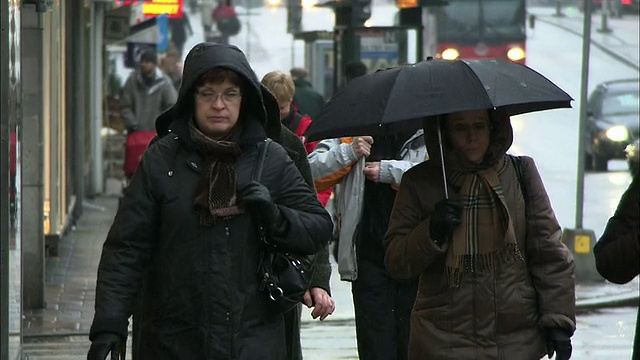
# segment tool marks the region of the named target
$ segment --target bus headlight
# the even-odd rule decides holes
[[[458,59],[460,54],[459,54],[458,50],[457,50],[453,48],[446,48],[442,53],[442,58],[446,60],[453,60]]]
[[[526,55],[525,50],[518,46],[515,47],[513,47],[508,50],[507,55],[508,59],[515,62],[524,59]]]
[[[610,128],[605,132],[606,137],[612,141],[617,142],[619,142],[624,141],[629,139],[629,133],[626,127],[624,126],[618,125]]]

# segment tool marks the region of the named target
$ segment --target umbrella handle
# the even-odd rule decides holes
[[[442,138],[441,125],[441,117],[439,114],[437,117],[437,123],[438,141],[440,153],[442,173],[444,186],[445,199],[449,199],[448,188],[446,176],[445,166],[444,159],[443,142]]]

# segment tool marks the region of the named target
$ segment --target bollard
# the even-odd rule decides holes
[[[529,25],[530,29],[534,29],[535,25],[536,15],[534,14],[530,14],[528,18],[529,21]]]
[[[564,229],[562,239],[563,243],[568,247],[574,257],[575,269],[575,275],[576,283],[583,283],[604,282],[605,279],[599,274],[596,268],[595,259],[592,250],[597,240],[594,231],[586,229]]]
[[[554,16],[558,17],[562,17],[566,16],[562,13],[562,0],[556,0],[556,11],[554,15]]]
[[[611,33],[612,31],[608,26],[609,8],[610,4],[609,1],[611,0],[604,0],[602,1],[601,14],[601,26],[602,27],[597,30],[599,33]]]

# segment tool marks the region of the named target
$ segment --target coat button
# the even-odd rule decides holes
[[[198,166],[195,162],[191,161],[190,164],[193,168],[197,169],[198,167]]]
[[[168,171],[168,176],[171,177],[172,177],[173,173],[173,171],[171,170]]]

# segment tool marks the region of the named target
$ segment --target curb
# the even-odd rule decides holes
[[[592,38],[590,43],[611,57],[636,71],[640,72],[640,65],[633,62],[620,55],[597,42]],[[584,37],[582,31],[577,31],[572,28],[558,23],[552,20],[548,19],[549,15],[542,15],[533,13],[529,13],[536,16],[537,20],[556,27],[564,30],[580,37],[580,38]]]

